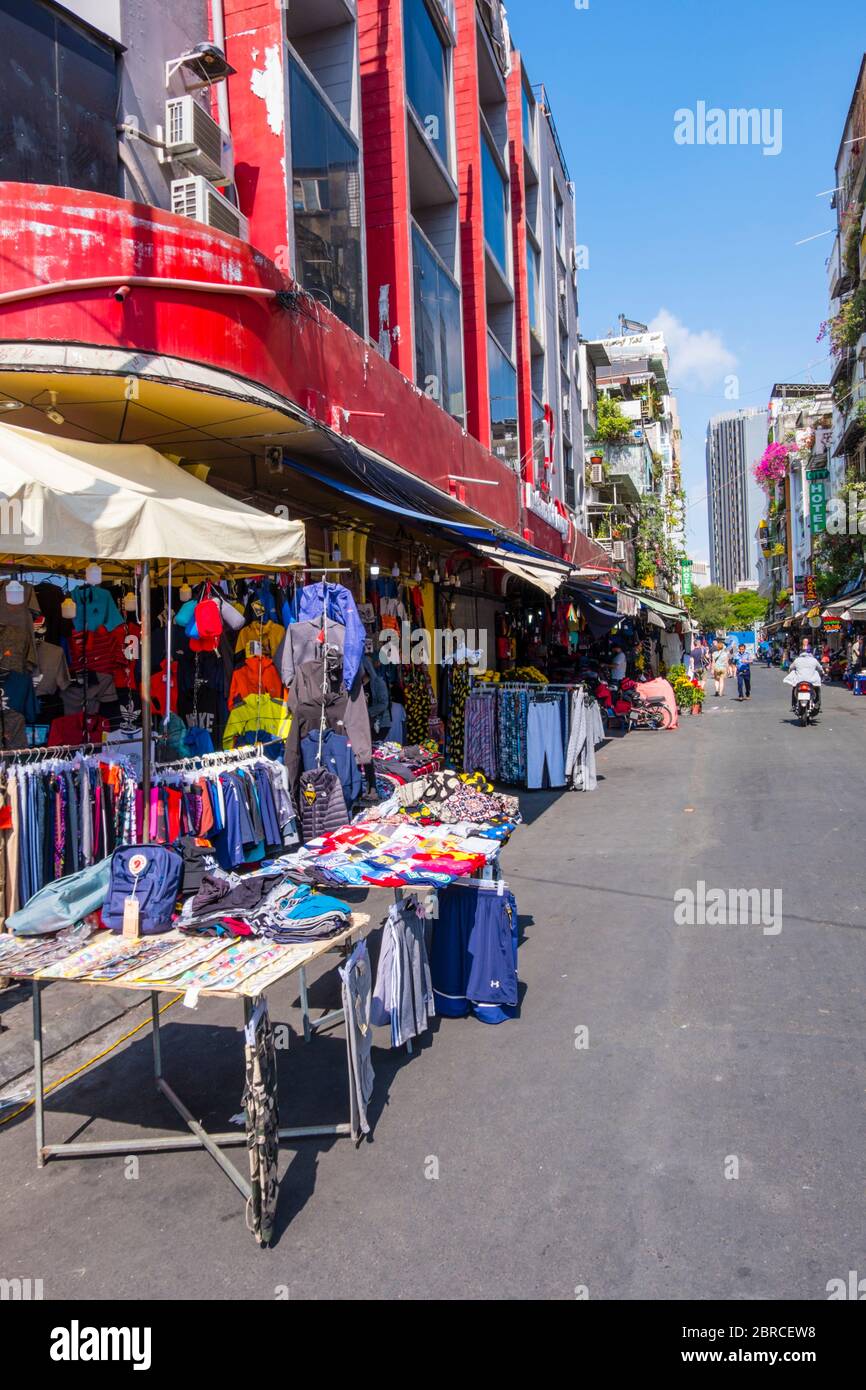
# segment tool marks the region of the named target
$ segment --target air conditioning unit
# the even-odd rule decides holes
[[[612,548],[611,552],[613,561],[624,562],[626,557],[625,552],[625,542],[615,539],[612,543]]]
[[[166,158],[183,164],[192,174],[203,176],[211,182],[226,183],[233,180],[233,152],[231,138],[191,95],[166,100],[165,134]]]
[[[567,283],[564,277],[559,277],[558,286],[559,294],[562,299],[565,299],[567,294]]]
[[[244,240],[249,240],[248,220],[202,176],[171,181],[171,206],[174,213],[187,217]]]
[[[602,485],[604,482],[604,468],[603,464],[595,464],[591,466],[591,481],[593,485]]]
[[[562,407],[564,415],[570,413],[570,399],[568,395],[563,395],[562,402]]]

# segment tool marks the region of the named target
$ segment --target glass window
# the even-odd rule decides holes
[[[484,215],[484,231],[486,240],[490,249],[503,271],[507,271],[508,264],[507,253],[507,185],[487,141],[483,138],[481,142]]]
[[[567,505],[573,509],[576,505],[576,490],[573,457],[573,447],[565,444],[564,451],[564,468],[565,500]]]
[[[407,95],[428,136],[444,163],[448,165],[448,86],[445,48],[424,0],[404,0],[404,37]]]
[[[557,247],[561,250],[563,244],[564,228],[564,206],[558,190],[554,189],[554,200],[556,235],[556,241]]]
[[[522,101],[523,131],[524,143],[533,158],[535,150],[534,133],[534,103],[525,85],[521,83]]]
[[[541,479],[544,475],[544,467],[547,448],[547,434],[545,425],[543,404],[533,395],[532,402],[534,472],[536,480]]]
[[[115,195],[120,191],[117,144],[117,66],[114,48],[40,3],[21,4],[18,0],[0,0],[0,50],[5,54],[3,100],[0,104],[0,180],[51,184]]]
[[[492,336],[488,334],[489,382],[491,415],[492,451],[517,471],[519,464],[519,449],[517,419],[517,374],[515,368]]]
[[[362,337],[364,333],[362,256],[361,251],[361,196],[358,148],[295,61],[290,62],[290,86],[294,219],[296,246],[296,275],[300,285],[324,301],[338,317]]]
[[[413,227],[414,335],[415,339],[416,383],[427,394],[438,401],[448,413],[462,422],[464,418],[461,305],[459,289],[432,252],[418,229]]]
[[[541,292],[541,254],[527,237],[528,300],[530,328],[540,335],[541,331],[540,296]]]

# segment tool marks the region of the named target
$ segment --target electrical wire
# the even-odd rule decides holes
[[[43,1096],[47,1096],[107,1056],[151,1023],[151,1019],[147,1018],[112,1044],[81,1065],[49,1085],[43,1089]],[[0,1118],[0,1127],[35,1106],[35,1097],[25,1102],[20,1108],[8,1115]],[[180,1001],[179,996],[169,1001],[157,1012],[161,1015]]]

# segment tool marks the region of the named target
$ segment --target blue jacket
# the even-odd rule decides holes
[[[345,628],[345,639],[343,653],[343,683],[346,689],[350,690],[360,667],[364,653],[366,635],[354,598],[344,586],[336,584],[328,584],[324,581],[304,587],[300,592],[298,621],[320,623],[324,610],[329,621],[339,624]]]

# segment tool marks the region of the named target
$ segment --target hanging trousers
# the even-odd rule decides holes
[[[527,788],[537,789],[543,786],[546,767],[550,787],[563,787],[566,782],[561,718],[558,704],[539,702],[529,704],[527,727]]]

